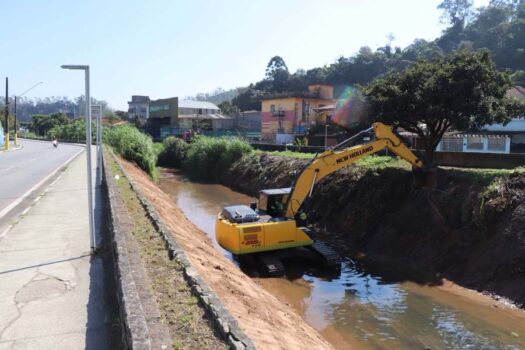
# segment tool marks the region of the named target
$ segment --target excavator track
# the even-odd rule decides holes
[[[323,242],[321,241],[315,241],[312,245],[308,247],[311,250],[317,254],[320,258],[322,263],[325,268],[334,269],[340,269],[342,260],[341,256]]]
[[[279,277],[284,276],[285,272],[284,266],[279,257],[274,254],[270,253],[259,253],[256,258],[258,261],[263,274],[269,277]]]

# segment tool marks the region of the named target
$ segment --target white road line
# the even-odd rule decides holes
[[[0,239],[4,237],[13,227],[12,223],[11,225],[8,226],[0,235]]]
[[[47,176],[36,184],[20,197],[15,200],[0,212],[0,219],[6,215],[10,211],[20,203],[27,197],[35,190],[51,177],[55,174],[62,168],[67,165],[77,156],[85,149],[81,149],[81,150],[68,159],[68,160],[58,167]]]

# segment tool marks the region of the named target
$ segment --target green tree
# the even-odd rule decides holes
[[[69,124],[70,120],[65,114],[61,113],[54,113],[49,115],[35,115],[32,117],[32,121],[30,125],[30,130],[34,132],[40,136],[46,136],[49,130],[56,126]]]
[[[266,78],[271,80],[275,79],[276,74],[280,72],[284,72],[288,73],[288,69],[285,62],[282,57],[278,56],[273,56],[270,60],[267,66],[266,71]]]
[[[433,61],[420,61],[403,71],[392,73],[375,80],[364,89],[371,117],[376,120],[401,127],[418,135],[423,142],[429,161],[433,161],[435,148],[446,131],[451,129],[460,130],[477,129],[487,124],[508,122],[511,117],[525,114],[525,106],[515,99],[507,97],[506,93],[512,85],[509,72],[498,72],[487,50],[475,52],[463,50]]]
[[[227,115],[232,116],[236,114],[238,110],[238,107],[234,105],[232,105],[232,103],[228,101],[221,102],[218,106],[223,114]]]
[[[445,0],[438,5],[438,9],[443,10],[442,21],[450,23],[453,25],[461,21],[464,22],[468,20],[473,14],[473,10],[472,8],[473,4],[473,0]]]

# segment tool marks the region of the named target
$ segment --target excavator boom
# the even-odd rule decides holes
[[[346,141],[337,146],[322,153],[312,160],[302,171],[296,179],[286,203],[286,209],[284,215],[288,217],[295,217],[306,197],[310,196],[316,183],[326,176],[340,169],[350,165],[363,158],[383,150],[387,149],[408,162],[415,168],[420,169],[424,168],[424,163],[415,155],[392,129],[392,127],[379,123],[374,123],[371,129],[375,136],[375,140],[364,144],[357,145],[352,147],[344,148]]]

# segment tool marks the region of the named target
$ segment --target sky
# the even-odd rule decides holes
[[[64,64],[88,64],[91,71],[91,96],[107,101],[112,108],[125,110],[132,95],[148,95],[153,99],[177,96],[183,98],[201,92],[211,92],[219,87],[226,89],[244,86],[263,78],[267,63],[275,54],[283,57],[290,71],[313,68],[334,62],[339,56],[352,56],[364,45],[374,49],[385,44],[390,33],[394,36],[393,45],[405,47],[417,38],[431,40],[439,36],[444,27],[439,20],[441,12],[436,9],[441,0],[189,0],[74,0],[0,0],[0,78],[2,82],[0,90],[4,96],[3,77],[9,77],[10,95],[19,94],[39,82],[43,83],[24,95],[28,97],[66,96],[71,98],[84,94],[83,72],[62,70],[60,66]],[[489,0],[474,0],[475,7],[486,5]]]

